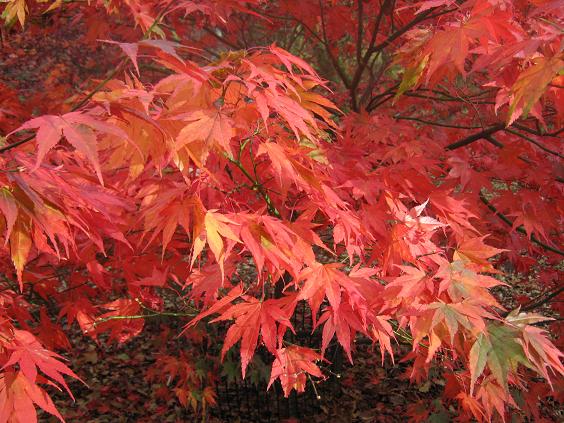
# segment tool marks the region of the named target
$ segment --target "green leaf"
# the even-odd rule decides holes
[[[517,331],[507,326],[497,324],[493,324],[488,326],[488,331],[490,335],[491,349],[488,354],[488,366],[496,380],[506,389],[508,389],[507,379],[509,371],[515,371],[518,365],[522,364],[528,367],[530,366],[525,356],[522,346],[516,341],[519,337]]]
[[[429,59],[429,55],[426,55],[417,66],[410,67],[405,70],[403,77],[397,92],[394,98],[394,103],[398,100],[401,95],[410,89],[416,86],[418,83],[427,64]]]
[[[470,351],[469,358],[470,365],[471,381],[470,394],[472,394],[474,389],[475,383],[478,377],[483,373],[485,366],[487,362],[488,355],[492,347],[490,342],[484,334],[480,334],[477,338]]]

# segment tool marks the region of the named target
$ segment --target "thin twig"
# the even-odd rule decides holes
[[[482,193],[480,193],[479,196],[482,202],[497,216],[507,225],[513,227],[513,224],[509,218],[502,213],[498,211],[496,207],[488,201]],[[530,240],[544,249],[560,255],[564,257],[564,251],[546,244],[541,241],[533,234],[531,233]],[[523,226],[520,226],[514,229],[528,237],[528,234]]]
[[[458,125],[438,122],[430,121],[419,118],[407,116],[396,115],[393,119],[400,120],[404,120],[415,121],[420,123],[429,125],[449,128],[458,129],[480,129],[482,126],[472,126]]]
[[[547,303],[552,299],[556,297],[561,293],[564,292],[564,285],[560,285],[562,286],[558,287],[551,292],[542,294],[532,300],[520,308],[521,311],[530,311],[538,308]]]
[[[93,325],[96,326],[112,320],[125,320],[142,319],[156,317],[194,317],[198,314],[190,313],[180,313],[164,312],[159,313],[146,314],[132,315],[123,315],[109,316],[104,318],[100,318],[94,321]]]
[[[546,147],[537,141],[527,136],[509,128],[505,128],[505,131],[512,134],[517,136],[535,145],[542,150],[548,153],[556,156],[562,159],[564,156],[561,154]]]

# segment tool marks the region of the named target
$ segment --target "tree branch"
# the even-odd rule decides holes
[[[225,155],[229,162],[233,164],[242,172],[244,176],[252,182],[252,189],[258,192],[265,202],[267,206],[268,211],[273,217],[282,218],[280,213],[272,201],[268,193],[261,182],[253,177],[241,163],[240,159],[235,159]]]
[[[361,63],[362,53],[363,31],[363,26],[364,22],[363,15],[363,6],[364,0],[357,0],[358,23],[357,40],[356,45],[357,63],[359,64]]]
[[[505,131],[512,134],[517,136],[535,145],[542,150],[548,153],[556,156],[562,159],[564,158],[564,156],[561,154],[546,147],[540,143],[533,139],[527,136],[509,128],[505,128]]]
[[[395,85],[387,89],[383,92],[370,98],[365,109],[370,112],[375,109],[380,105],[384,103],[395,96],[394,91],[398,88],[399,84],[395,84]],[[384,100],[378,101],[377,100],[381,99],[384,98]]]
[[[156,312],[151,314],[127,315],[121,315],[109,316],[104,318],[100,318],[94,321],[93,324],[94,327],[103,323],[114,320],[127,320],[142,319],[154,317],[194,317],[198,314],[190,313],[184,313],[162,312]]]
[[[371,49],[370,53],[373,53],[382,49],[386,47],[402,35],[419,23],[427,19],[431,19],[437,17],[447,14],[456,10],[457,9],[449,9],[433,14],[431,13],[437,8],[433,8],[423,12],[410,22],[402,27],[392,34],[385,40]]]
[[[491,135],[487,135],[483,138],[485,139],[493,145],[499,148],[503,148],[504,146],[504,144],[500,142]]]
[[[498,211],[496,207],[491,204],[485,197],[483,193],[480,193],[479,196],[482,202],[497,216],[508,226],[513,227],[513,224],[509,218],[502,213]],[[564,251],[546,244],[541,241],[533,234],[530,235],[530,240],[544,249],[551,252],[564,256]],[[528,237],[527,233],[523,226],[520,226],[514,229]]]
[[[450,124],[430,121],[414,117],[407,116],[395,115],[394,119],[400,120],[404,120],[415,121],[420,123],[429,125],[449,128],[460,129],[480,129],[480,126],[469,126]]]
[[[443,98],[432,96],[427,96],[420,94],[412,92],[408,92],[403,95],[410,97],[413,97],[427,99],[436,101],[447,102],[459,102],[468,103],[468,101],[460,98],[456,98],[450,97]],[[488,104],[492,105],[496,103],[492,101],[482,100],[472,101],[471,104]]]
[[[356,91],[371,56],[372,52],[377,36],[382,19],[391,2],[390,0],[384,0],[380,7],[380,9],[373,28],[371,40],[365,53],[362,57],[356,70],[350,85],[351,105],[353,110],[358,111],[358,107],[356,95]]]
[[[324,46],[330,60],[337,73],[341,79],[346,88],[350,88],[350,83],[345,73],[341,67],[339,63],[337,58],[332,54],[328,40],[326,32],[326,26],[325,21],[324,10],[322,0],[319,1],[321,23],[322,35],[323,36],[322,43]],[[314,35],[315,31],[310,30]]]
[[[542,294],[532,300],[523,306],[521,307],[521,311],[530,311],[540,307],[543,305],[548,303],[552,299],[556,297],[561,293],[564,292],[564,284],[551,292]]]
[[[556,131],[548,133],[543,133],[539,131],[536,131],[524,125],[519,124],[517,123],[513,123],[512,127],[513,126],[518,129],[529,133],[533,135],[542,136],[557,137],[564,131],[564,127]]]
[[[505,124],[501,123],[498,123],[478,133],[469,136],[463,139],[456,142],[450,144],[445,147],[445,149],[450,150],[454,150],[459,148],[470,144],[481,139],[487,139],[487,137],[505,128]]]
[[[229,47],[235,49],[235,50],[239,50],[243,49],[243,47],[231,42],[225,38],[218,34],[213,30],[207,27],[203,27],[204,30],[211,35]]]
[[[447,146],[446,149],[451,150],[467,145],[482,138],[501,148],[504,145],[491,137],[492,134],[502,129],[509,133],[519,137],[533,144],[542,150],[546,152],[562,159],[564,158],[564,156],[558,152],[550,149],[546,147],[537,141],[512,129],[504,127],[504,124],[499,123],[479,133],[471,135],[461,140]],[[481,126],[470,126],[450,124],[430,121],[414,117],[397,115],[393,117],[398,120],[408,120],[430,125],[435,126],[457,129],[477,129]]]
[[[19,141],[7,145],[0,148],[0,154],[10,150],[26,143],[30,141],[35,138],[35,134],[33,134]]]

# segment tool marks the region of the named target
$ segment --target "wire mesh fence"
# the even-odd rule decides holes
[[[335,343],[331,343],[325,353],[325,357],[327,361],[323,363],[323,369],[328,379],[318,382],[309,379],[304,393],[298,393],[294,390],[286,398],[279,382],[275,382],[267,391],[267,381],[252,381],[248,378],[244,380],[231,380],[227,377],[222,376],[216,386],[217,399],[218,406],[211,412],[217,417],[225,421],[266,422],[276,422],[286,419],[312,416],[321,413],[319,398],[339,398],[341,390],[340,380],[337,376],[341,370],[343,353],[341,347]],[[284,340],[298,345],[318,349],[321,344],[321,334],[319,330],[313,330],[313,323],[310,308],[303,303],[298,306],[294,315],[291,320],[296,333],[288,332]],[[260,359],[269,364],[273,358],[264,348],[260,348],[255,355]]]

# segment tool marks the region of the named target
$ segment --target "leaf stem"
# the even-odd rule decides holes
[[[109,316],[104,318],[100,318],[96,320],[93,324],[95,326],[109,321],[116,320],[141,319],[149,318],[154,317],[194,317],[198,314],[190,313],[185,313],[163,312],[156,313],[147,314],[131,315],[123,315]]]
[[[242,164],[240,160],[241,154],[240,154],[238,159],[235,159],[226,154],[225,153],[225,157],[240,170],[243,174],[248,179],[252,182],[252,189],[258,192],[265,202],[267,206],[268,212],[275,217],[281,218],[281,214],[275,206],[272,200],[267,191],[257,177],[256,180],[247,170]],[[243,152],[241,147],[240,153]],[[246,145],[246,141],[243,145]]]

